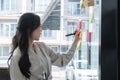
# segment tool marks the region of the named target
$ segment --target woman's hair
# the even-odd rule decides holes
[[[21,56],[19,60],[18,65],[22,74],[27,78],[30,78],[31,73],[30,70],[31,65],[28,54],[29,41],[29,37],[30,38],[33,31],[38,27],[39,27],[40,23],[40,17],[38,15],[31,13],[24,13],[20,18],[18,24],[15,36],[13,37],[12,42],[13,47],[11,52],[11,56],[9,57],[8,62],[9,64],[9,61],[13,55],[14,51],[18,46],[21,52]]]

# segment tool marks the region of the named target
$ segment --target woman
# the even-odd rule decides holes
[[[73,56],[78,42],[79,42],[80,38],[79,39],[80,32],[76,30],[75,34],[75,38],[72,45],[67,54],[60,54],[56,53],[48,47],[42,42],[34,42],[34,40],[39,40],[39,37],[42,31],[42,28],[40,24],[40,17],[38,15],[31,13],[24,13],[20,18],[18,24],[17,30],[15,36],[13,38],[12,43],[13,45],[10,58],[9,57],[10,63],[9,67],[10,71],[10,76],[11,80],[52,80],[51,71],[51,65],[53,65],[57,66],[62,67],[68,64],[70,60],[71,60]]]

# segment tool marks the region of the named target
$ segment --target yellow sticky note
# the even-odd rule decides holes
[[[84,6],[86,7],[90,6],[94,6],[94,0],[84,0]]]
[[[77,46],[77,50],[81,50],[81,42],[80,40]]]

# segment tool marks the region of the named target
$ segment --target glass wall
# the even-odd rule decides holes
[[[68,16],[66,22],[69,23],[69,24],[67,24],[68,28],[65,29],[67,29],[67,33],[70,33],[74,31],[75,30],[80,19],[82,20],[82,25],[80,29],[82,30],[82,38],[78,45],[76,52],[73,59],[72,60],[68,65],[66,68],[66,79],[71,80],[99,80],[99,54],[100,38],[100,33],[101,25],[100,27],[101,15],[101,0],[94,0],[94,6],[87,6],[81,7],[84,3],[81,2],[84,0],[82,0],[78,2],[68,0],[69,5],[68,3],[66,6],[68,9],[68,13],[64,14],[67,16]],[[69,43],[71,43],[70,40],[72,41],[73,40],[73,36],[69,36],[71,37],[67,37],[67,41],[68,39]],[[74,25],[74,27],[72,23],[76,23]],[[70,23],[69,22],[69,21],[74,21]],[[76,7],[74,6],[72,5],[76,5]],[[65,10],[67,10],[66,8]],[[76,16],[76,20],[75,18]],[[78,6],[80,7],[77,7]],[[77,13],[78,12],[80,13]],[[67,15],[68,14],[70,15]]]
[[[18,9],[18,0],[0,0],[0,11],[17,11]]]

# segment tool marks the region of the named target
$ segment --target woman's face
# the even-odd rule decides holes
[[[42,32],[42,27],[40,26],[36,28],[33,32],[31,38],[32,36],[32,40],[39,40],[39,38]]]

